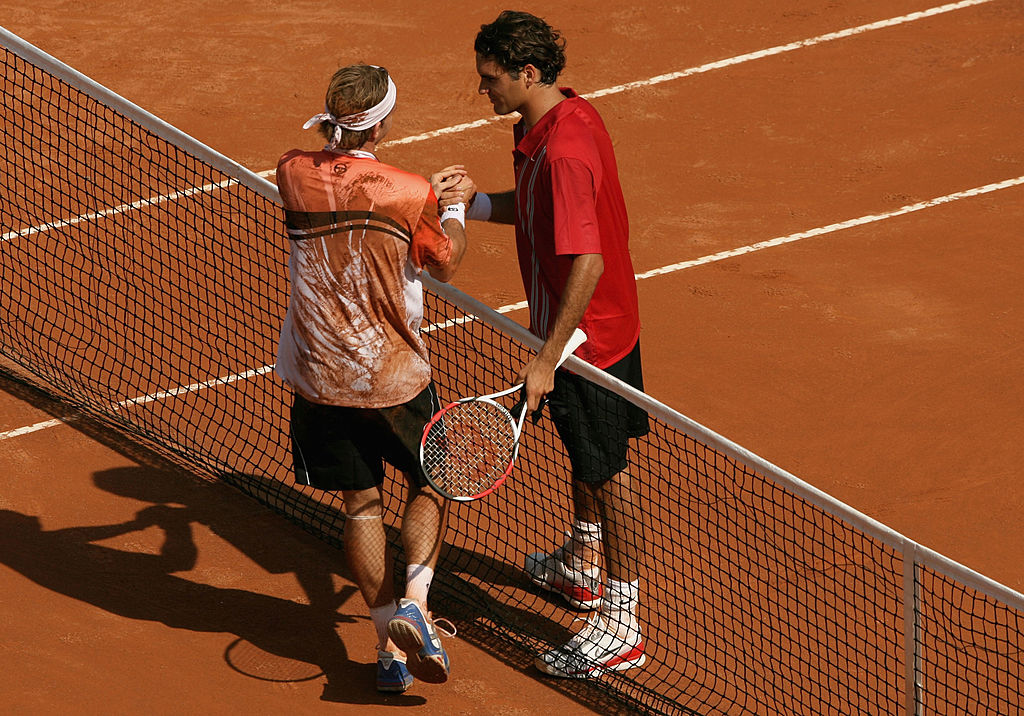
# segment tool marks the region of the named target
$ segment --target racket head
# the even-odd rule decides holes
[[[518,449],[518,440],[521,427],[509,410],[488,397],[478,397],[460,400],[443,407],[425,426],[420,447],[420,462],[427,480],[433,489],[446,498],[457,501],[470,501],[482,498],[499,487],[511,472]]]

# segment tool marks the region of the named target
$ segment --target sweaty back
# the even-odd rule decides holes
[[[290,251],[291,294],[278,352],[277,373],[306,399],[317,403],[358,407],[387,407],[406,402],[425,388],[430,378],[429,358],[419,332],[423,311],[420,271],[426,266],[446,264],[452,248],[439,223],[436,200],[425,178],[386,165],[369,156],[295,150],[282,156],[276,177],[284,204]]]

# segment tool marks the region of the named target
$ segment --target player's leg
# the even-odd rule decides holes
[[[578,377],[571,377],[556,386],[560,400],[551,400],[552,414],[573,465],[575,521],[571,538],[562,551],[596,564],[598,553],[603,553],[607,576],[598,605],[600,610],[570,642],[539,657],[536,664],[546,674],[569,677],[586,677],[605,670],[622,670],[642,665],[645,661],[643,640],[636,615],[639,597],[638,546],[641,534],[641,514],[636,503],[637,490],[628,470],[629,439],[646,433],[646,415],[621,398]],[[642,387],[638,345],[631,354],[607,371],[629,383]]]
[[[393,581],[393,559],[383,522],[382,490],[378,487],[370,490],[344,492],[346,519],[344,534],[345,551],[350,571],[366,602],[378,639],[377,670],[376,680],[378,690],[385,692],[404,692],[413,684],[413,675],[407,667],[405,656],[388,634],[388,625],[398,611]]]
[[[391,436],[384,458],[405,475],[408,488],[402,523],[402,540],[407,562],[406,592],[388,626],[388,633],[396,645],[405,653],[409,670],[418,678],[431,683],[442,683],[447,680],[450,667],[448,658],[432,620],[428,605],[429,591],[443,541],[447,500],[425,488],[427,483],[419,466],[418,449],[424,426],[439,406],[433,386],[429,386],[412,400],[400,406],[379,411],[383,419],[388,423]]]
[[[639,572],[643,511],[638,503],[639,487],[626,466],[597,488],[605,535],[604,550],[607,568],[605,600],[602,606],[602,615],[620,638],[630,643],[639,642],[640,634],[637,613],[639,598]],[[633,404],[617,396],[605,395],[609,422],[618,440],[616,464],[629,464],[625,459],[629,440],[645,435],[649,428],[648,418],[645,412]],[[608,369],[609,373],[641,391],[644,389],[639,341],[627,356]]]
[[[578,569],[600,569],[602,555],[602,516],[600,500],[590,485],[578,480],[572,480],[574,519],[569,535],[569,539],[564,548],[567,555]]]
[[[378,637],[377,688],[382,691],[402,692],[412,684],[412,678],[402,661],[401,654],[388,637],[387,625],[396,610],[392,572],[392,559],[384,527],[382,495],[383,465],[377,445],[379,428],[370,411],[315,404],[296,395],[292,410],[291,431],[296,482],[324,490],[341,492],[347,517],[345,525],[345,552],[351,573],[368,607]]]
[[[637,492],[629,472],[623,470],[595,488],[596,498],[601,506],[606,575],[604,596],[601,607],[601,615],[619,637],[632,643],[640,641],[640,630],[637,618],[637,610],[639,598],[639,540],[642,533],[642,515],[637,504]]]
[[[446,500],[419,485],[410,477],[409,495],[403,519],[403,544],[408,560],[405,598],[400,600],[398,609],[388,626],[389,635],[405,653],[410,671],[418,678],[429,683],[444,683],[449,676],[450,664],[428,605],[429,592],[441,547],[445,522]]]
[[[427,612],[429,590],[443,541],[446,515],[447,501],[439,495],[416,484],[412,477],[408,475],[409,491],[403,518],[402,533],[403,545],[408,564],[405,597],[415,601]]]
[[[644,643],[637,615],[639,602],[638,553],[637,543],[642,532],[639,512],[636,507],[635,492],[628,471],[623,470],[600,483],[578,481],[582,489],[590,494],[589,502],[598,503],[606,576],[598,610],[569,642],[539,655],[535,662],[538,669],[549,675],[571,678],[584,678],[597,675],[605,671],[618,671],[642,666],[646,660]]]
[[[383,510],[382,491],[380,486],[361,490],[346,490],[342,492],[346,517],[344,532],[344,547],[350,571],[368,607],[373,610],[394,606],[395,600],[393,580],[392,557],[383,522]],[[377,630],[379,635],[384,637],[379,642],[380,649],[387,646],[386,631]]]

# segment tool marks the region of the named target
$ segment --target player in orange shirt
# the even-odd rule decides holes
[[[385,68],[356,64],[336,71],[327,90],[325,111],[308,120],[306,127],[318,126],[329,143],[320,151],[291,150],[280,159],[277,174],[289,238],[291,293],[279,345],[276,371],[294,390],[291,425],[295,480],[300,484],[342,493],[346,516],[344,542],[351,571],[368,606],[378,635],[377,688],[382,691],[404,692],[416,678],[437,684],[448,679],[449,663],[427,609],[428,592],[442,542],[446,501],[428,489],[417,458],[422,428],[438,407],[427,351],[419,332],[423,316],[421,270],[444,282],[450,280],[465,253],[464,217],[460,205],[440,209],[429,180],[380,162],[374,152],[391,128],[397,88]],[[396,604],[389,547],[383,523],[384,462],[404,473],[409,490],[402,523],[403,542],[408,565],[405,597]]]

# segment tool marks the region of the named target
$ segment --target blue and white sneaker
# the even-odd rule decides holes
[[[417,603],[408,599],[401,599],[394,617],[389,622],[387,628],[389,638],[406,654],[408,670],[414,677],[428,683],[444,683],[449,677],[449,660],[434,624],[423,612]]]
[[[379,692],[398,693],[404,692],[414,683],[414,678],[408,669],[403,655],[381,650],[378,650],[376,682],[376,687]]]

